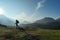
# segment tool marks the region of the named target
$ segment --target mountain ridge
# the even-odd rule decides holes
[[[10,19],[7,17],[3,15],[0,15],[0,24],[11,26],[13,26],[14,22]]]

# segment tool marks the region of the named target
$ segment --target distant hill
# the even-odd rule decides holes
[[[26,27],[37,27],[47,29],[60,29],[60,19],[56,19],[56,21],[54,18],[46,17],[40,20],[37,20],[37,21],[33,23],[23,25]]]
[[[43,24],[51,22],[55,22],[54,18],[46,17],[40,20],[36,20],[38,21],[34,22],[35,23]]]
[[[10,19],[7,17],[3,15],[0,15],[0,24],[11,26],[14,25],[14,22]]]
[[[58,22],[60,22],[60,18],[59,18],[55,20]]]
[[[0,24],[0,27],[4,27],[7,28],[7,26],[5,25]]]
[[[41,28],[53,29],[60,29],[60,18],[55,20],[54,18],[46,17],[40,20],[38,20],[32,24],[36,23],[34,24]]]

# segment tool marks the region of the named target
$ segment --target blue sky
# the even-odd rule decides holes
[[[0,8],[4,10],[3,16],[4,15],[5,15],[11,18],[20,20],[24,20],[30,22],[37,21],[35,20],[41,19],[45,17],[59,18],[60,16],[60,0],[0,0]]]

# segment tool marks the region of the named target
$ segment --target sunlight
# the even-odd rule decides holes
[[[0,8],[0,14],[1,16],[4,12],[4,9],[2,8]]]

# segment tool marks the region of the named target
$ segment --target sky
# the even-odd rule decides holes
[[[22,21],[34,22],[35,21],[43,18],[46,17],[59,18],[60,16],[60,0],[0,0],[0,15],[4,15],[8,17],[16,20],[16,19],[21,21],[24,20]]]

